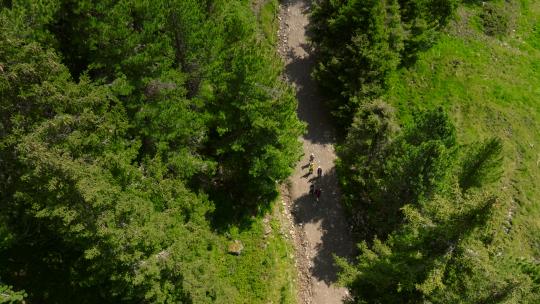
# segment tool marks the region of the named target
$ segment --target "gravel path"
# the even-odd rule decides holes
[[[288,194],[283,197],[288,201],[285,210],[293,215],[287,214],[293,223],[297,265],[299,273],[299,302],[325,304],[342,303],[347,296],[347,289],[334,286],[337,278],[333,255],[351,258],[354,248],[354,244],[350,235],[348,224],[339,201],[339,195],[334,167],[335,153],[333,145],[335,141],[334,134],[329,118],[323,107],[314,82],[309,78],[314,63],[309,45],[306,39],[306,29],[310,5],[309,0],[288,0],[282,3],[280,17],[281,22],[279,51],[286,63],[286,78],[295,86],[299,103],[298,110],[298,117],[308,124],[308,130],[302,139],[305,154],[291,178],[291,184]],[[308,158],[312,152],[315,156],[315,169],[320,165],[323,170],[323,176],[316,180],[314,175],[307,175]],[[309,193],[309,186],[312,182],[323,190],[319,202]]]

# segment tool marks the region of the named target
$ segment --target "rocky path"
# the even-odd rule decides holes
[[[281,6],[280,18],[281,22],[279,50],[286,63],[286,78],[295,86],[299,103],[298,110],[298,117],[308,124],[308,129],[302,140],[305,155],[292,175],[285,209],[292,221],[296,246],[296,256],[299,273],[299,303],[310,303],[325,304],[342,303],[347,296],[347,290],[335,286],[337,270],[334,264],[333,255],[351,258],[354,246],[342,208],[339,202],[339,195],[334,167],[335,154],[334,147],[334,131],[331,126],[329,118],[323,107],[314,82],[309,78],[314,63],[306,37],[306,29],[310,4],[310,0],[286,0]],[[323,176],[316,180],[314,175],[307,175],[308,158],[312,152],[315,156],[315,168],[320,165],[323,170]],[[310,182],[322,189],[320,201],[316,202],[314,197],[308,193]]]

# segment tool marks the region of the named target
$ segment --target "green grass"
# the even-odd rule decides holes
[[[234,303],[278,303],[283,304],[296,303],[296,274],[293,256],[294,249],[281,232],[279,217],[280,211],[277,202],[272,213],[271,219],[267,224],[272,228],[269,234],[265,235],[263,218],[254,218],[250,227],[241,231],[235,226],[231,226],[222,238],[222,246],[218,254],[223,266],[219,271],[221,277],[232,286],[238,293],[232,297],[235,299]],[[245,248],[239,256],[226,253],[228,245],[233,240],[240,240]]]
[[[223,282],[233,289],[232,294],[227,295],[224,303],[244,303],[248,304],[264,303],[289,304],[296,303],[296,268],[294,264],[294,249],[292,243],[285,238],[280,225],[281,214],[279,198],[272,205],[272,209],[268,215],[270,221],[265,224],[263,218],[254,216],[247,221],[251,223],[247,226],[243,223],[238,225],[232,224],[221,233],[220,248],[214,249],[214,257],[219,263],[220,267],[217,271]],[[277,42],[277,32],[279,25],[277,16],[279,6],[277,0],[253,0],[252,6],[259,23],[259,29],[262,39],[267,42],[269,48],[273,48]],[[235,240],[240,240],[244,248],[241,254],[237,256],[227,253],[228,245]],[[272,228],[270,234],[265,234],[265,225]]]
[[[214,264],[218,265],[216,272],[219,279],[219,284],[225,284],[225,294],[216,296],[215,303],[246,304],[292,304],[296,303],[296,268],[294,262],[294,249],[292,244],[284,235],[280,226],[281,210],[280,197],[270,204],[271,208],[265,216],[271,220],[266,223],[263,216],[258,215],[250,216],[240,216],[237,210],[230,209],[230,202],[223,198],[223,208],[217,208],[214,215],[214,222],[219,239],[217,248],[212,248],[212,257]],[[277,41],[277,30],[279,26],[277,15],[279,6],[277,0],[254,0],[250,3],[257,21],[259,37],[262,47],[274,49]],[[228,254],[228,246],[237,239],[243,244],[243,251],[238,255]],[[270,234],[265,233],[266,227],[272,227]],[[274,64],[283,64],[278,59]],[[220,199],[216,198],[218,206]]]
[[[266,41],[272,46],[277,46],[277,32],[279,29],[278,11],[279,5],[278,0],[258,0],[261,1],[259,12],[257,12],[260,28],[264,36]]]
[[[437,43],[428,51],[422,54],[415,65],[407,69],[403,68],[393,75],[385,99],[395,106],[402,121],[406,123],[417,110],[440,105],[449,110],[457,126],[459,137],[463,142],[473,142],[497,135],[503,139],[505,154],[504,167],[505,173],[500,183],[491,188],[500,195],[501,201],[498,205],[501,218],[505,218],[511,208],[515,209],[509,237],[501,237],[501,248],[514,256],[531,256],[540,259],[540,204],[540,96],[540,2],[524,1],[500,3],[510,16],[508,35],[496,37],[485,35],[480,20],[482,6],[472,4],[459,8],[456,20],[441,36]]]

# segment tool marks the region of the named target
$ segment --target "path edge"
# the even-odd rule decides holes
[[[294,248],[294,262],[297,272],[297,293],[296,297],[297,303],[306,304],[312,304],[313,290],[310,271],[310,259],[307,247],[308,243],[303,227],[296,225],[293,212],[293,201],[291,193],[291,183],[290,178],[280,185],[279,190],[283,208],[280,208],[286,221],[285,225]],[[284,65],[285,63],[287,54],[289,50],[288,43],[288,39],[289,27],[287,23],[287,11],[291,0],[279,0],[279,10],[278,17],[279,23],[277,51]],[[288,78],[284,70],[282,76],[283,80],[290,84]]]

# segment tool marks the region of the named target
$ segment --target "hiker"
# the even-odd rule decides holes
[[[318,188],[315,190],[315,194],[317,202],[318,202],[321,194],[321,190],[322,189]]]
[[[310,184],[309,194],[312,195],[314,194],[314,188],[315,190],[314,184]]]
[[[317,174],[319,178],[322,176],[322,169],[319,165],[317,169]]]
[[[312,162],[311,161],[309,165],[309,169],[308,173],[309,171],[308,175],[312,174],[314,169],[314,166]]]
[[[314,157],[315,157],[313,153],[310,154],[309,162],[312,163],[313,163],[314,159]]]

